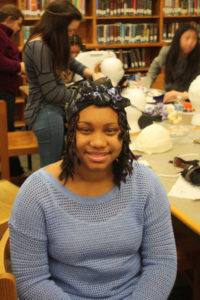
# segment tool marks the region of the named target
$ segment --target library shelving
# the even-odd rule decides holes
[[[200,15],[200,0],[184,0],[180,1],[166,0],[89,0],[80,0],[76,2],[83,3],[84,16],[78,31],[87,50],[112,49],[121,52],[134,48],[145,48],[145,65],[142,69],[147,70],[152,60],[158,53],[161,47],[173,37],[173,33],[180,22],[189,22],[198,23]],[[38,10],[38,2],[43,7],[51,0],[3,0],[1,5],[7,3],[15,3],[25,14],[24,30],[20,32],[17,41],[20,49],[22,49],[30,26],[33,26],[38,19],[42,11]],[[165,36],[167,29],[169,32],[168,37]],[[99,37],[100,31],[103,35]],[[74,0],[71,2],[76,3]]]
[[[147,71],[153,59],[158,53],[161,47],[167,43],[173,38],[173,34],[180,22],[192,22],[198,25],[200,14],[200,0],[182,0],[178,1],[168,0],[78,0],[83,6],[82,11],[84,11],[83,19],[77,33],[81,36],[82,40],[85,45],[87,50],[101,50],[111,49],[117,52],[118,56],[125,61],[126,72],[135,72],[139,71],[143,72]],[[38,10],[38,5],[44,6],[49,0],[3,0],[0,5],[8,3],[16,4],[25,14],[24,30],[21,31],[17,38],[19,49],[23,49],[24,41],[30,26],[33,26],[38,19],[42,11]],[[134,53],[138,54],[138,49],[142,56],[142,62],[133,63],[130,58],[133,57]],[[24,5],[29,5],[27,9]],[[76,0],[71,1],[75,4]]]

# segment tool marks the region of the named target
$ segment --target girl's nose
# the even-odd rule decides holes
[[[91,136],[91,140],[90,143],[92,147],[105,147],[106,143],[105,135],[103,133],[97,132],[95,133]]]

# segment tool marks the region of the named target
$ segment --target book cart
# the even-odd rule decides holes
[[[200,0],[108,0],[74,0],[71,2],[81,6],[81,11],[83,14],[83,19],[77,33],[81,36],[82,40],[85,45],[87,50],[103,50],[110,49],[114,50],[123,63],[125,70],[130,73],[147,71],[154,57],[156,57],[162,46],[170,42],[176,29],[181,22],[192,22],[198,26],[200,14]],[[25,13],[25,20],[23,28],[17,38],[17,42],[21,51],[23,48],[24,42],[29,34],[30,27],[34,25],[39,18],[43,8],[50,0],[2,0],[0,5],[11,3],[16,4]],[[19,96],[17,105],[22,107],[25,103],[21,103]]]

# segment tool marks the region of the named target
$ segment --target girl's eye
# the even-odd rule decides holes
[[[118,129],[116,128],[108,128],[107,130],[106,128],[106,133],[110,135],[113,135],[117,133],[118,131]]]
[[[87,128],[78,128],[78,130],[82,133],[87,134],[91,132],[91,129]]]

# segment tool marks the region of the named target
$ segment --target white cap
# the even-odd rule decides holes
[[[150,154],[155,153],[160,153],[165,152],[171,149],[172,147],[172,143],[169,132],[167,129],[162,126],[158,124],[153,124],[144,128],[138,135],[133,143],[133,150],[135,150],[143,152]]]
[[[144,93],[141,89],[138,88],[134,89],[130,87],[126,87],[128,88],[123,89],[121,95],[124,97],[128,98],[131,102],[131,104],[138,108],[139,110],[144,111],[146,103],[146,97]]]
[[[200,92],[200,75],[198,75],[191,83],[189,87],[188,93],[189,99],[192,104],[192,106],[194,109],[199,111],[200,109],[200,102],[199,98]]]
[[[110,79],[114,87],[117,86],[117,85],[123,76],[124,74],[123,64],[122,64],[121,60],[120,60],[116,58],[107,58],[103,60],[100,66],[101,72]]]

